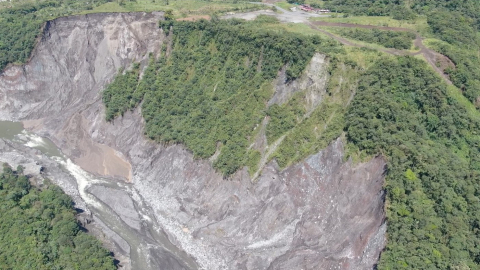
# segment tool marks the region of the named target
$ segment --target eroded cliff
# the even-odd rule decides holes
[[[143,137],[143,121],[139,109],[128,113],[108,124],[105,120],[105,112],[100,93],[121,68],[129,68],[133,61],[145,64],[150,53],[157,54],[166,35],[156,25],[162,14],[130,13],[125,14],[99,14],[61,18],[48,23],[41,41],[36,48],[30,62],[23,66],[11,66],[0,75],[0,119],[23,121],[29,129],[52,140],[70,158],[84,169],[98,176],[107,176],[113,184],[118,180],[131,181],[131,191],[119,193],[106,187],[91,186],[90,192],[117,213],[124,225],[148,235],[147,223],[153,219],[159,231],[163,229],[171,242],[194,258],[200,267],[206,269],[372,269],[385,245],[385,224],[383,184],[386,162],[379,156],[362,165],[344,161],[344,146],[341,139],[334,141],[324,150],[281,171],[274,161],[265,166],[254,184],[246,170],[238,171],[229,182],[215,171],[208,160],[195,160],[192,154],[179,145],[161,146]],[[175,256],[159,256],[149,261],[151,267],[162,265],[161,260],[177,260]],[[167,262],[164,267],[171,269],[187,268],[188,264]],[[312,105],[321,102],[322,93],[312,90]],[[127,253],[136,248],[114,239]],[[287,95],[279,92],[276,96],[280,103]],[[140,214],[140,209],[151,209]]]

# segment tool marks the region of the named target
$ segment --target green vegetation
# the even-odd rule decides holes
[[[132,70],[124,72],[121,70],[115,79],[106,89],[103,94],[103,101],[107,104],[109,104],[106,111],[106,118],[108,121],[113,120],[116,116],[121,115],[128,109],[133,109],[137,104],[132,98],[138,84],[139,64],[135,64]]]
[[[248,158],[245,164],[248,168],[250,175],[253,175],[259,168],[259,163],[261,159],[261,154],[259,151],[255,150],[249,150],[248,153]]]
[[[382,254],[379,269],[455,269],[460,266],[467,266],[471,269],[477,269],[480,254],[478,229],[480,217],[478,176],[480,175],[480,137],[477,133],[480,127],[480,115],[467,112],[464,106],[449,95],[446,85],[422,61],[409,57],[402,57],[395,60],[381,60],[367,71],[360,80],[357,94],[346,116],[346,128],[348,141],[369,155],[383,153],[388,159],[389,163],[386,188],[388,192],[388,242],[386,251]]]
[[[48,183],[41,189],[32,187],[28,178],[22,174],[23,168],[19,166],[15,172],[5,163],[0,177],[0,269],[90,269],[94,270],[111,269],[116,269],[113,263],[113,259],[95,238],[82,232],[75,218],[75,212],[72,207],[72,201],[61,189]]]
[[[406,50],[410,49],[416,36],[414,32],[402,32],[390,31],[374,29],[362,29],[358,28],[350,29],[344,29],[342,28],[336,31],[340,33],[340,35],[345,36],[345,37],[362,41],[370,43],[378,44],[388,48],[402,49]]]
[[[283,105],[279,105],[275,104],[269,107],[266,114],[270,117],[270,121],[266,130],[267,142],[272,143],[282,135],[291,129],[301,121],[306,112],[304,103],[301,101],[305,101],[299,95],[295,95],[288,103]]]
[[[480,70],[478,66],[480,59],[478,52],[480,49],[480,1],[471,0],[459,1],[446,1],[448,0],[434,1],[425,0],[415,1],[378,0],[372,1],[354,0],[350,1],[336,0],[324,1],[326,6],[338,11],[357,15],[384,16],[388,15],[399,20],[413,20],[416,15],[426,15],[428,25],[428,29],[423,27],[418,28],[422,33],[428,31],[427,34],[438,38],[446,43],[438,43],[432,44],[436,50],[450,58],[454,63],[457,68],[448,68],[445,72],[449,75],[452,82],[463,91],[464,95],[478,106],[480,106]]]
[[[157,61],[152,61],[137,88],[132,88],[136,83],[129,83],[130,78],[136,77],[136,70],[119,76],[115,82],[104,91],[104,99],[107,109],[107,120],[144,100],[142,110],[146,123],[146,133],[149,138],[164,142],[183,143],[192,151],[197,158],[208,158],[214,154],[219,142],[221,152],[213,165],[224,174],[228,176],[243,166],[248,158],[247,147],[254,128],[265,117],[266,103],[273,93],[271,83],[282,66],[287,65],[287,76],[289,81],[299,76],[317,48],[323,41],[317,37],[307,37],[283,31],[279,32],[258,30],[258,24],[272,18],[262,17],[257,21],[247,23],[236,20],[192,23],[188,22],[162,22],[161,27],[173,25],[172,41],[173,47],[170,55],[164,55]],[[283,132],[286,127],[279,127]]]
[[[307,93],[301,91],[297,94],[284,105],[280,106],[285,114],[296,117],[296,122],[294,127],[287,131],[279,132],[281,134],[285,134],[285,137],[273,155],[280,167],[284,168],[307,157],[309,155],[316,153],[327,146],[331,142],[335,139],[341,136],[345,125],[344,115],[348,105],[348,101],[352,96],[355,90],[359,73],[359,69],[353,61],[349,59],[352,56],[347,54],[346,59],[342,59],[338,57],[332,57],[330,63],[329,81],[327,87],[327,94],[324,98],[323,102],[316,108],[309,112],[305,110],[305,104],[307,104]],[[267,127],[267,139],[268,137],[268,125]]]
[[[106,3],[91,10],[87,10],[81,13],[115,12],[128,12],[143,11],[148,12],[161,10],[162,11],[171,10],[176,18],[200,15],[211,15],[228,12],[243,12],[251,10],[255,10],[266,7],[256,4],[251,4],[249,0],[167,0],[117,0],[115,1]]]
[[[3,70],[8,63],[23,63],[29,58],[35,44],[35,40],[40,34],[41,27],[44,22],[51,19],[76,13],[84,10],[91,9],[96,6],[106,2],[108,0],[66,0],[62,1],[50,1],[28,2],[24,4],[19,4],[9,8],[0,9],[0,71]]]
[[[344,127],[343,108],[336,104],[324,103],[316,109],[309,118],[306,119],[289,132],[284,139],[274,155],[280,167],[284,168],[289,165],[325,148],[332,141],[340,136]]]
[[[108,0],[40,0],[36,1],[30,0],[16,2],[0,3],[0,71],[4,69],[8,63],[23,63],[27,61],[35,45],[36,40],[41,34],[41,27],[46,21],[60,17],[75,14],[80,14],[104,12],[156,11],[161,10],[172,10],[175,17],[183,17],[193,15],[212,15],[223,12],[232,11],[246,11],[262,8],[262,6],[257,4],[249,4],[247,0],[212,0],[208,1],[198,0],[171,0],[167,1],[159,0],[155,1],[149,0],[120,0],[116,1]]]
[[[472,102],[480,107],[480,68],[478,64],[480,61],[480,57],[478,53],[480,49],[480,35],[477,28],[474,24],[474,19],[464,16],[457,12],[437,12],[428,17],[428,22],[434,34],[445,43],[438,42],[431,44],[436,50],[450,58],[455,63],[455,68],[450,68],[446,70],[449,75],[452,82],[463,91],[464,95]]]
[[[274,4],[278,5],[277,6],[286,10],[289,11],[290,8],[296,5],[293,4],[288,2],[278,2]]]

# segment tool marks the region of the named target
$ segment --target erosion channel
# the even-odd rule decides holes
[[[0,76],[0,119],[21,122],[28,132],[11,123],[1,122],[0,161],[25,165],[28,173],[50,178],[74,198],[77,208],[83,209],[86,227],[101,234],[118,254],[122,265],[134,269],[373,269],[385,244],[384,181],[385,159],[376,157],[365,163],[356,164],[344,159],[344,146],[341,139],[334,140],[327,148],[297,164],[280,170],[274,161],[265,165],[254,183],[246,170],[239,171],[228,182],[212,168],[210,161],[194,159],[192,154],[180,145],[163,146],[146,139],[143,134],[144,123],[139,109],[129,112],[109,123],[105,122],[105,112],[100,93],[113,79],[120,68],[129,68],[134,61],[146,65],[150,54],[158,55],[166,37],[157,24],[163,17],[163,13],[109,13],[67,17],[48,22],[30,61],[25,66],[10,66]],[[50,153],[31,148],[33,138],[42,145],[47,142],[38,136],[51,140],[61,151],[50,145]],[[321,85],[317,92],[320,96],[326,89],[312,77],[302,86]]]

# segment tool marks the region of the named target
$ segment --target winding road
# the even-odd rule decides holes
[[[271,7],[275,7],[280,12],[276,12],[263,10],[237,14],[226,16],[223,18],[242,18],[248,20],[253,20],[259,15],[269,15],[277,17],[281,22],[294,23],[304,23],[314,29],[338,41],[346,46],[359,47],[364,47],[381,51],[392,55],[401,56],[409,56],[422,55],[437,74],[443,78],[447,84],[453,84],[443,70],[447,67],[455,67],[454,63],[447,57],[425,46],[423,42],[424,38],[417,32],[411,29],[398,27],[392,27],[369,25],[365,25],[345,23],[340,23],[321,21],[310,21],[310,18],[315,17],[331,17],[328,15],[321,15],[313,13],[309,13],[302,11],[296,11],[292,12],[284,9],[272,3],[249,2],[255,4],[260,4]],[[322,27],[333,27],[354,28],[375,29],[393,31],[407,31],[415,33],[416,37],[414,44],[419,50],[414,52],[389,48],[375,48],[346,39],[321,28]]]
[[[430,65],[448,84],[452,84],[449,78],[437,64],[439,62],[444,63],[448,66],[454,66],[453,62],[449,58],[430,49],[423,44],[424,38],[420,36],[420,34],[410,29],[397,27],[389,27],[369,25],[365,25],[342,23],[336,23],[320,21],[314,22],[306,22],[310,27],[317,30],[347,46],[362,47],[372,48],[362,44],[358,44],[320,28],[318,26],[333,27],[354,28],[375,29],[393,31],[407,31],[415,33],[416,37],[414,44],[420,51],[414,52],[403,50],[383,48],[379,49],[375,48],[376,49],[389,54],[400,56],[404,56],[409,55],[409,56],[422,55]]]

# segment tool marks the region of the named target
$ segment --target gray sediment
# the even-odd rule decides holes
[[[166,36],[157,26],[162,13],[135,13],[115,14],[109,13],[62,18],[50,22],[29,63],[24,66],[11,66],[0,75],[0,95],[5,101],[0,106],[0,119],[23,121],[29,131],[48,138],[56,144],[65,156],[64,160],[53,159],[25,146],[4,140],[0,141],[0,161],[24,162],[34,170],[40,165],[78,203],[78,207],[91,212],[98,226],[124,256],[131,258],[131,269],[372,269],[385,245],[384,181],[385,159],[378,157],[360,165],[344,160],[344,146],[340,139],[334,141],[327,148],[299,163],[282,170],[273,162],[267,163],[254,184],[245,169],[236,173],[231,181],[226,181],[212,167],[208,160],[197,160],[181,145],[162,146],[146,139],[143,134],[144,123],[139,109],[128,112],[110,123],[106,122],[100,93],[121,68],[129,68],[133,61],[147,62],[150,53],[157,55]],[[321,103],[326,74],[309,74],[304,80],[319,80],[306,83],[311,92],[312,107]],[[276,95],[274,103],[280,103],[291,93],[303,90],[300,83]],[[317,55],[316,61],[326,66],[325,56]],[[54,175],[58,169],[59,177]]]

